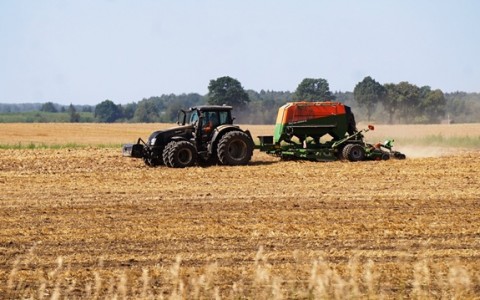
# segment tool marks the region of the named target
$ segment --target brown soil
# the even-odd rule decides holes
[[[217,263],[211,284],[212,293],[228,296],[234,288],[243,287],[236,293],[255,298],[260,258],[264,270],[271,272],[270,285],[278,276],[285,288],[307,291],[313,263],[319,259],[344,277],[352,260],[358,261],[360,292],[364,297],[370,288],[364,270],[374,262],[375,292],[390,297],[401,294],[411,296],[414,291],[418,262],[428,261],[429,286],[424,288],[431,296],[439,295],[449,283],[449,272],[458,266],[467,273],[469,297],[480,292],[480,202],[479,151],[444,157],[351,163],[342,161],[329,163],[301,162],[283,162],[255,151],[252,164],[242,167],[194,167],[186,169],[148,168],[141,161],[122,157],[119,149],[90,149],[0,150],[0,253],[0,293],[14,298],[42,293],[51,296],[57,283],[63,292],[83,297],[94,294],[95,276],[103,277],[102,289],[122,293],[120,282],[126,277],[127,295],[140,295],[142,270],[149,273],[150,294],[160,286],[163,294],[171,294],[178,282],[169,277],[172,273],[188,285],[193,285],[191,278],[207,273],[209,264]],[[171,270],[177,259],[181,259],[180,275]],[[291,290],[283,293],[292,297],[304,295]],[[63,275],[58,279],[59,268]]]

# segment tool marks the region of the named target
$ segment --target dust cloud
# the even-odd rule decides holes
[[[404,146],[395,147],[395,150],[403,153],[409,158],[428,158],[435,157],[450,156],[465,152],[457,148],[439,147],[420,146],[416,145],[406,145]]]

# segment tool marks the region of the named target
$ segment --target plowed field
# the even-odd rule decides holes
[[[36,299],[83,298],[253,298],[397,298],[407,297],[430,298],[479,298],[480,291],[480,150],[471,149],[442,156],[354,163],[340,161],[329,163],[282,161],[255,151],[252,164],[242,167],[194,167],[186,169],[148,168],[141,161],[121,157],[120,148],[99,147],[95,145],[132,142],[139,136],[146,137],[154,128],[139,127],[138,131],[120,134],[119,125],[112,125],[109,135],[107,126],[101,125],[101,133],[95,134],[95,127],[79,127],[77,135],[62,135],[64,128],[58,127],[57,134],[34,124],[24,139],[5,138],[15,125],[1,125],[2,143],[30,142],[47,144],[74,143],[92,146],[75,148],[17,149],[0,149],[0,298],[32,298]]]

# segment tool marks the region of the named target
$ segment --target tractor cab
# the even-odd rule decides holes
[[[178,115],[177,124],[182,126],[189,125],[194,127],[196,136],[201,138],[202,141],[210,140],[216,128],[223,125],[230,125],[234,123],[231,114],[232,107],[228,106],[211,106],[199,106],[193,107],[187,110],[181,110]]]
[[[187,110],[180,110],[178,114],[177,121],[177,125],[196,125],[201,119],[203,124],[197,124],[200,126],[207,126],[210,122],[210,125],[214,128],[220,125],[229,124],[233,124],[233,119],[231,113],[232,107],[228,106],[196,106],[198,107],[193,107]]]

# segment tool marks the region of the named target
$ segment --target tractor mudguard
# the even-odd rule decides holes
[[[213,132],[212,137],[208,145],[208,149],[207,149],[209,154],[213,153],[216,149],[214,148],[223,135],[229,132],[234,131],[238,131],[245,132],[252,140],[253,144],[253,140],[249,131],[248,130],[244,131],[238,126],[229,124],[223,124],[225,125],[221,125],[214,129],[214,134]]]
[[[233,130],[237,130],[242,131],[239,127],[239,126],[229,124],[225,124],[219,126],[214,129],[214,133],[212,134],[211,143],[212,144],[218,140],[222,135],[228,132]]]

